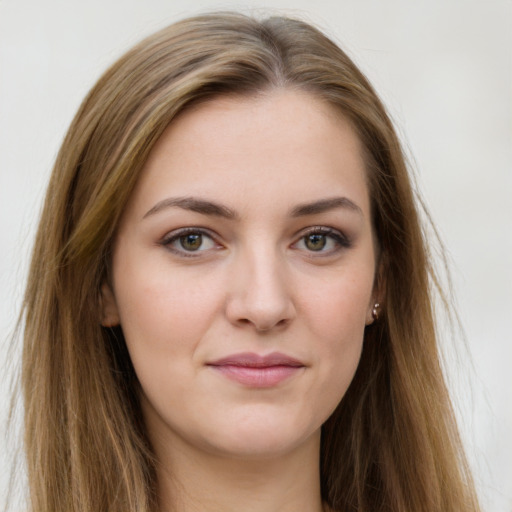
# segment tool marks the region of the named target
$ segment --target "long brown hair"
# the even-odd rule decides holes
[[[227,94],[250,95],[273,88],[292,88],[306,91],[328,103],[351,121],[364,146],[374,226],[380,250],[379,282],[383,292],[383,311],[378,321],[366,330],[362,358],[353,382],[332,417],[323,426],[321,452],[321,480],[323,499],[336,511],[454,512],[479,510],[457,432],[439,360],[431,294],[435,282],[403,153],[390,119],[370,84],[345,53],[315,28],[301,21],[278,17],[260,21],[236,13],[219,13],[187,19],[154,34],[126,54],[106,72],[84,101],[67,134],[54,167],[37,236],[24,304],[25,333],[23,355],[22,385],[25,411],[25,440],[31,508],[34,512],[118,512],[155,510],[155,461],[141,418],[137,396],[137,383],[120,330],[100,327],[100,286],[109,276],[110,250],[117,223],[151,149],[173,117],[194,103]]]

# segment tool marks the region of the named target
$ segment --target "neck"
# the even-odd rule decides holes
[[[318,432],[294,451],[270,458],[261,458],[243,459],[202,452],[186,444],[179,443],[157,449],[160,465],[158,471],[160,506],[160,512],[238,512],[242,510],[246,512],[322,512],[319,471],[319,450],[320,436]]]

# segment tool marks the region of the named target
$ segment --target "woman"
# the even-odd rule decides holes
[[[442,511],[479,510],[458,437],[438,358],[430,288],[435,284],[402,152],[389,118],[367,80],[341,50],[310,25],[281,17],[261,21],[227,12],[184,20],[143,41],[109,69],[89,94],[73,122],[55,164],[37,238],[25,301],[26,322],[23,371],[26,449],[32,511],[150,511],[227,510]]]

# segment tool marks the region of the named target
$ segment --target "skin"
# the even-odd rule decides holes
[[[112,285],[103,284],[103,325],[121,324],[140,385],[144,418],[159,464],[159,495],[162,510],[200,511],[322,511],[318,468],[320,429],[345,394],[359,362],[365,326],[372,322],[371,310],[378,297],[374,288],[376,253],[370,213],[370,201],[360,143],[350,124],[317,98],[297,91],[275,90],[256,97],[232,97],[216,99],[185,112],[168,127],[152,151],[121,220],[114,246]],[[276,385],[260,388],[230,379],[210,363],[241,351],[265,355],[276,351],[299,360],[302,366]],[[176,198],[195,198],[222,206],[219,211],[188,201],[176,203]],[[316,204],[316,208],[303,209],[304,204]],[[181,228],[192,228],[184,236]]]

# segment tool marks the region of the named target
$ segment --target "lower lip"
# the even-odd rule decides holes
[[[213,365],[210,367],[222,374],[227,378],[249,387],[258,388],[266,388],[273,387],[295,375],[304,368],[303,367],[282,365],[265,367],[254,367],[231,365],[223,365],[217,366]]]

